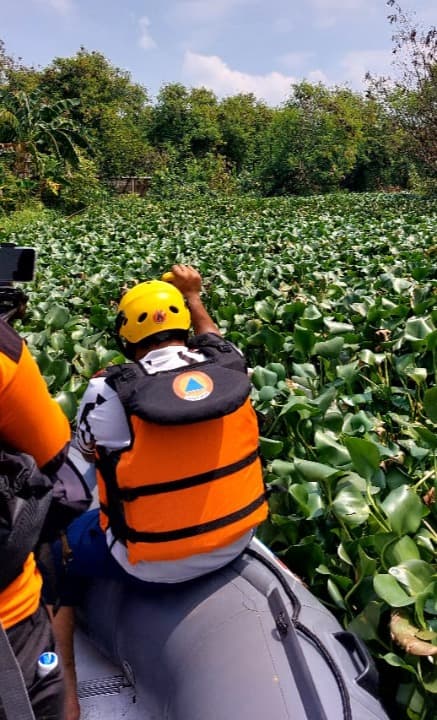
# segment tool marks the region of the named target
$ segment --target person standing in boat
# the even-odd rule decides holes
[[[256,527],[268,516],[258,448],[259,439],[257,419],[249,397],[250,390],[246,362],[240,351],[223,338],[201,301],[201,275],[191,266],[174,265],[161,281],[154,280],[136,285],[123,296],[118,309],[116,330],[125,355],[131,362],[104,370],[91,379],[78,411],[76,443],[87,461],[95,462],[100,507],[75,521],[67,534],[71,555],[61,588],[61,606],[54,621],[63,652],[67,690],[66,720],[75,720],[80,716],[73,653],[74,604],[78,603],[78,579],[98,574],[132,582],[179,583],[207,574],[231,562],[246,548]]]

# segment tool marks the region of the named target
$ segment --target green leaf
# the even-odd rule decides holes
[[[360,371],[359,366],[357,361],[356,361],[343,365],[337,365],[336,370],[337,376],[342,379],[347,383],[352,383],[358,376]]]
[[[296,324],[294,330],[293,337],[296,349],[306,355],[310,354],[315,342],[315,336],[312,330],[308,329]]]
[[[81,349],[79,356],[76,360],[76,364],[80,373],[85,377],[90,378],[100,369],[100,364],[98,356],[96,351],[88,349]]]
[[[400,584],[408,590],[409,594],[415,596],[424,591],[429,585],[433,577],[433,570],[430,564],[420,559],[411,559],[389,569],[389,574],[393,576]]]
[[[388,574],[377,574],[374,578],[373,583],[376,594],[384,600],[390,607],[404,607],[414,603],[414,599],[405,593],[405,592],[395,579],[395,578]]]
[[[437,330],[434,330],[431,334],[427,336],[427,347],[430,351],[434,351],[437,350]]]
[[[404,338],[412,342],[422,341],[431,333],[435,330],[435,329],[430,320],[426,320],[425,318],[411,318],[407,320],[405,327]]]
[[[409,560],[420,560],[420,553],[418,547],[409,535],[405,535],[392,546],[391,551],[394,560],[399,564]]]
[[[351,459],[349,454],[345,447],[340,444],[336,439],[336,436],[333,432],[317,430],[315,434],[315,445],[318,451],[318,455],[321,461],[324,463],[338,467],[350,464]]]
[[[329,340],[321,342],[316,343],[313,348],[312,354],[321,356],[327,358],[333,358],[338,357],[343,347],[344,343],[344,338],[341,336],[336,336]]]
[[[294,469],[294,463],[285,461],[279,459],[275,459],[272,463],[271,468],[272,472],[279,477],[286,477],[291,476]]]
[[[354,435],[354,434],[367,432],[373,429],[374,425],[374,420],[370,419],[368,415],[365,411],[361,410],[353,414],[349,414],[344,418],[343,427],[343,432]]]
[[[437,450],[437,433],[433,432],[427,428],[423,426],[418,425],[414,425],[414,431],[418,436],[421,443],[422,444],[433,449],[433,450]]]
[[[399,535],[410,533],[415,533],[419,528],[422,519],[428,512],[417,494],[409,487],[405,485],[400,486],[391,491],[382,504],[382,507],[390,523],[392,530]]]
[[[424,408],[427,415],[433,423],[437,424],[437,386],[434,386],[426,391],[424,395]]]
[[[336,606],[342,609],[345,610],[347,609],[341,593],[337,586],[330,577],[327,582],[327,589],[330,596]]]
[[[322,514],[323,514],[323,501],[318,483],[312,482],[305,482],[307,483],[294,484],[289,488],[289,492],[298,504],[305,517],[308,519],[312,519]]]
[[[269,386],[263,386],[259,391],[258,396],[260,401],[264,402],[268,402],[271,401],[278,393],[280,391],[273,387]]]
[[[391,666],[401,668],[415,675],[416,675],[416,671],[414,666],[410,665],[404,660],[399,656],[394,653],[387,653],[381,657]]]
[[[406,375],[419,385],[423,384],[426,380],[427,376],[427,372],[426,368],[410,367],[412,368],[406,368],[405,373]]]
[[[286,371],[284,365],[280,363],[276,362],[268,363],[268,364],[265,369],[275,373],[279,381],[281,380],[285,380],[286,376]]]
[[[50,366],[50,372],[55,375],[56,381],[58,387],[64,384],[70,375],[70,364],[66,360],[58,359],[52,362]]]
[[[365,641],[378,640],[379,637],[378,630],[381,614],[381,602],[373,600],[367,604],[365,608],[349,623],[348,628],[349,631],[355,633]]]
[[[268,438],[260,437],[260,450],[261,454],[264,458],[269,459],[277,457],[282,451],[285,444],[281,441]]]
[[[68,311],[65,307],[58,305],[55,302],[50,308],[47,313],[45,318],[47,325],[57,330],[62,329],[67,322],[70,318],[70,315]]]
[[[332,508],[337,517],[341,518],[349,526],[354,527],[363,524],[369,516],[370,512],[369,506],[357,488],[352,485],[348,485],[340,490],[336,496],[332,504]]]
[[[344,437],[344,443],[350,455],[354,469],[363,477],[370,481],[378,468],[380,463],[380,455],[377,446],[372,442],[365,439],[354,437]]]
[[[275,304],[266,300],[262,300],[254,302],[254,307],[255,311],[260,318],[265,322],[270,323],[274,320],[276,311],[275,308]]]
[[[259,389],[263,388],[265,386],[275,387],[278,380],[278,376],[276,372],[260,366],[256,366],[253,371],[251,376],[251,380],[256,388]]]
[[[350,332],[353,332],[355,328],[352,324],[348,323],[334,321],[327,318],[325,318],[324,323],[328,330],[330,334],[334,335],[337,334],[342,334]]]
[[[315,330],[319,328],[323,324],[323,319],[322,315],[319,310],[315,305],[311,304],[306,307],[300,319],[300,324],[305,327]]]
[[[306,480],[318,482],[327,480],[327,479],[340,474],[338,470],[327,465],[319,463],[296,458],[294,462],[295,467],[297,468],[299,472]]]
[[[70,422],[74,421],[76,416],[78,404],[74,393],[69,391],[62,391],[56,395],[55,399],[60,406]]]
[[[306,416],[317,413],[317,410],[310,403],[306,396],[298,395],[300,396],[291,396],[287,403],[282,407],[280,412],[279,417],[287,416],[293,413],[297,413],[302,416],[302,415]]]

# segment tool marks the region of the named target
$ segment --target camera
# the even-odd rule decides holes
[[[24,316],[26,305],[28,298],[22,290],[13,286],[12,282],[28,282],[32,281],[34,277],[36,253],[34,248],[28,247],[19,247],[8,243],[0,244],[0,317],[8,322],[15,320]]]
[[[36,252],[32,247],[19,247],[12,244],[0,244],[0,283],[21,282],[28,282],[33,280],[34,276]]]

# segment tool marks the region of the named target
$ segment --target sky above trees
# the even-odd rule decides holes
[[[364,73],[391,75],[392,29],[387,20],[388,9],[384,0],[308,0],[301,2],[284,0],[132,0],[1,0],[1,36],[10,55],[22,58],[23,64],[44,67],[56,57],[72,56],[80,47],[101,52],[115,65],[130,72],[133,80],[144,85],[153,99],[164,83],[180,82],[189,87],[206,86],[221,98],[241,92],[250,92],[272,105],[279,105],[289,94],[291,84],[305,79],[311,82],[322,81],[325,85],[346,84],[354,90],[364,89]],[[426,27],[436,24],[435,0],[405,0],[401,8],[414,12],[417,23]]]

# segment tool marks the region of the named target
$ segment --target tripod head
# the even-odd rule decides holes
[[[11,285],[4,284],[0,284],[0,318],[1,318],[11,324],[15,320],[24,318],[28,297],[20,288],[16,288]]]
[[[0,243],[0,317],[11,324],[14,320],[23,318],[25,313],[28,296],[19,288],[14,287],[13,282],[28,282],[33,279],[35,262],[35,249],[27,247],[18,247],[10,243]]]

